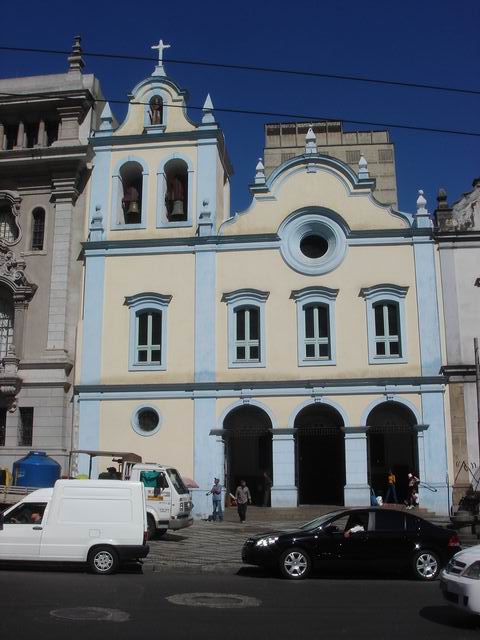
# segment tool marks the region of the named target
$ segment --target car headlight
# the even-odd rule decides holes
[[[263,547],[267,547],[274,544],[278,541],[278,536],[270,536],[268,537],[259,539],[255,544],[255,546]]]
[[[468,567],[466,568],[462,574],[463,577],[467,577],[473,579],[480,580],[480,561],[476,561]]]

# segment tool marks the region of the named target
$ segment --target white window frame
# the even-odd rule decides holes
[[[162,415],[159,409],[151,405],[145,405],[143,404],[136,407],[131,417],[131,425],[133,430],[139,435],[143,437],[150,437],[156,434],[161,428],[163,420]],[[156,413],[158,417],[158,423],[156,427],[151,431],[146,431],[141,428],[139,422],[139,416],[142,410],[150,410]]]
[[[129,371],[159,371],[166,370],[167,364],[167,347],[168,343],[167,326],[167,309],[172,297],[172,296],[148,292],[134,295],[125,298],[125,305],[129,307],[130,313],[129,352]],[[140,314],[148,311],[161,313],[161,333],[160,354],[161,358],[160,362],[138,362],[137,358],[139,346],[138,343],[138,317]],[[148,348],[152,350],[151,344]]]
[[[315,366],[336,365],[336,342],[335,319],[335,303],[339,290],[325,287],[316,287],[312,286],[297,290],[292,291],[290,298],[296,302],[297,312],[297,342],[298,366]],[[305,333],[305,309],[313,305],[321,305],[327,309],[329,329],[329,335],[328,340],[330,356],[326,357],[311,358],[306,356],[306,343],[311,344],[311,339],[307,339]],[[324,343],[325,339],[314,338],[316,344]]]
[[[265,303],[269,296],[269,292],[265,292],[253,289],[243,289],[223,294],[222,301],[227,303],[228,343],[228,368],[266,368],[265,322]],[[237,346],[247,346],[244,344],[240,344],[236,337],[236,311],[250,307],[258,309],[259,315],[259,360],[252,361],[242,360],[237,360],[236,353]],[[240,341],[243,343],[247,341]]]
[[[126,230],[145,229],[147,225],[148,186],[149,169],[145,162],[140,158],[136,156],[128,156],[121,159],[117,164],[112,175],[112,190],[111,213],[111,230]],[[121,209],[121,203],[123,195],[123,189],[120,171],[123,165],[129,162],[135,162],[142,166],[142,189],[141,212],[141,222],[134,224],[127,224],[120,222],[119,214]]]
[[[406,317],[405,308],[405,299],[409,288],[391,284],[380,284],[374,286],[361,289],[360,294],[366,300],[368,347],[368,354],[369,364],[385,364],[404,363],[408,362]],[[398,311],[398,319],[399,333],[398,340],[400,347],[400,355],[389,355],[376,355],[376,344],[380,341],[384,342],[394,336],[387,336],[383,340],[379,340],[376,335],[375,318],[375,311],[374,307],[380,303],[389,304],[395,304]]]

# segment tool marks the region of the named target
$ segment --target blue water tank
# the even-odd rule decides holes
[[[45,451],[30,451],[29,454],[17,461],[13,465],[13,482],[16,486],[35,487],[53,487],[57,479],[59,479],[61,474],[61,465],[47,455]]]

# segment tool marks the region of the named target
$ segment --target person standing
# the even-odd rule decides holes
[[[239,485],[236,490],[235,496],[237,504],[237,509],[239,517],[241,523],[245,523],[246,517],[247,505],[251,503],[251,497],[249,489],[246,484],[245,480],[241,480]]]
[[[262,477],[263,483],[263,507],[267,507],[270,505],[271,489],[273,483],[266,471],[263,471]]]
[[[412,509],[418,505],[418,490],[419,478],[412,473],[408,473],[408,490],[407,509]]]
[[[214,478],[214,483],[210,491],[205,495],[212,495],[212,502],[213,506],[212,519],[214,521],[218,520],[223,522],[222,496],[222,490],[223,488],[219,481],[219,478]]]
[[[398,500],[396,490],[396,477],[392,470],[393,469],[389,469],[388,476],[388,487],[385,499],[385,502],[388,503],[389,502],[398,503]],[[392,498],[392,500],[389,499]]]

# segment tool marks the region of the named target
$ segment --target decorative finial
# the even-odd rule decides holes
[[[442,209],[448,208],[448,206],[447,193],[445,189],[441,188],[439,188],[437,195],[437,208]]]
[[[418,191],[419,195],[416,202],[417,210],[417,214],[428,214],[428,212],[426,208],[427,201],[424,197],[424,193],[423,189]]]
[[[317,154],[316,136],[311,126],[309,128],[305,138],[306,145],[305,146],[305,153],[308,154]]]
[[[361,154],[358,164],[359,172],[358,170],[358,175],[359,179],[369,179],[369,177],[368,164],[366,158],[362,155]]]
[[[157,45],[151,46],[151,49],[158,50],[158,62],[152,75],[153,76],[165,76],[166,74],[163,65],[163,51],[172,46],[164,43],[162,39],[160,39]]]
[[[262,159],[260,157],[256,166],[255,183],[256,184],[265,184],[266,180],[265,173],[264,169],[265,169]]]
[[[202,112],[203,110],[202,124],[210,124],[216,122],[213,114],[213,103],[209,94],[208,93],[203,106]]]
[[[108,102],[106,102],[103,110],[100,117],[100,125],[99,129],[102,131],[106,130],[107,131],[112,131],[113,115],[110,106]]]
[[[85,63],[82,57],[81,36],[75,36],[74,41],[72,48],[72,53],[68,56],[69,68],[69,72],[76,72],[81,73],[85,65]]]
[[[95,211],[92,217],[89,230],[88,242],[102,241],[104,238],[104,234],[103,217],[101,209],[101,205],[96,204]]]

